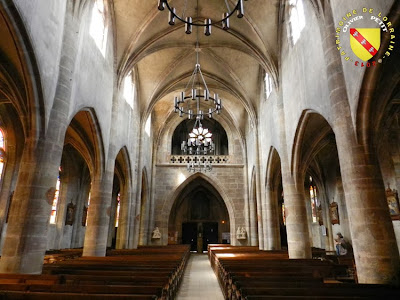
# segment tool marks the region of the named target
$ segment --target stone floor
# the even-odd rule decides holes
[[[217,279],[211,267],[207,254],[196,254],[192,253],[185,270],[184,277],[176,298],[178,300],[205,300],[203,299],[212,300],[224,300],[224,298]]]

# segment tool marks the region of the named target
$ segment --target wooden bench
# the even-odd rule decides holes
[[[209,256],[213,267],[225,295],[225,299],[234,300],[292,299],[369,299],[373,298],[392,299],[400,299],[400,290],[386,285],[361,285],[353,283],[325,283],[329,281],[336,282],[331,278],[336,278],[340,275],[346,273],[347,264],[341,265],[327,259],[300,259],[292,260],[285,258],[286,254],[281,251],[257,251],[248,247],[209,247]]]
[[[164,246],[150,249],[123,250],[123,255],[117,256],[118,251],[110,251],[113,256],[105,257],[76,257],[72,259],[63,259],[55,260],[51,263],[44,264],[42,275],[0,274],[0,299],[115,299],[155,299],[164,300],[173,299],[180,282],[189,254],[189,246],[181,245],[172,248]],[[51,255],[57,255],[61,253],[52,253]]]

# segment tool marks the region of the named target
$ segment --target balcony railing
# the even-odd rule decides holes
[[[227,164],[229,159],[229,155],[170,155],[169,158],[169,163],[174,164],[187,164],[192,162],[196,163],[200,161],[202,164],[206,161],[214,165],[220,164],[219,165]]]

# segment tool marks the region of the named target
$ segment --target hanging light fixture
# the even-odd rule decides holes
[[[208,155],[213,155],[215,148],[215,146],[212,140],[212,134],[208,129],[203,127],[200,118],[196,118],[193,130],[189,133],[189,137],[187,141],[183,141],[181,147],[182,152],[185,156],[186,154],[200,156],[202,157],[194,157],[192,161],[188,162],[187,167],[188,172],[206,171],[205,172],[212,170],[212,166],[210,161],[204,156]]]
[[[215,146],[212,140],[212,133],[207,128],[203,128],[202,124],[199,118],[197,118],[193,128],[192,132],[189,133],[189,137],[187,141],[183,141],[181,145],[181,149],[183,154],[196,155],[202,155],[213,154],[214,150],[215,150]]]
[[[238,0],[236,5],[232,10],[230,9],[227,1],[225,0],[227,11],[222,14],[222,19],[213,22],[211,18],[205,18],[204,23],[194,22],[191,16],[184,17],[186,12],[187,4],[188,0],[185,0],[184,5],[182,12],[182,16],[179,16],[176,11],[176,8],[169,5],[168,0],[158,0],[158,10],[163,11],[166,7],[169,11],[168,21],[169,25],[175,25],[175,20],[177,19],[184,23],[185,23],[185,33],[191,34],[193,26],[204,26],[204,34],[207,36],[211,35],[211,27],[217,24],[221,24],[224,30],[228,30],[230,26],[229,22],[229,18],[237,11],[237,17],[241,19],[244,15],[244,9],[243,0]]]
[[[174,96],[174,112],[179,114],[180,118],[187,114],[188,119],[195,119],[199,118],[200,120],[204,119],[204,111],[201,109],[200,104],[201,99],[205,101],[201,102],[208,108],[207,112],[206,112],[209,118],[213,118],[214,113],[220,114],[222,107],[222,101],[217,93],[214,93],[212,97],[201,70],[197,54],[197,61],[193,72],[184,90],[180,92],[179,96]],[[195,51],[199,51],[197,47]],[[197,81],[197,87],[195,86]],[[193,110],[194,107],[197,110]]]
[[[222,102],[217,93],[212,98],[211,96],[203,75],[200,68],[199,59],[199,51],[198,42],[197,40],[196,53],[196,61],[195,68],[186,86],[184,91],[181,92],[179,97],[175,96],[174,99],[174,112],[179,113],[180,117],[186,114],[189,119],[195,119],[195,123],[193,129],[189,134],[188,140],[182,142],[181,148],[183,155],[189,155],[204,156],[200,158],[196,156],[193,160],[188,162],[187,169],[190,172],[204,171],[206,172],[212,170],[211,162],[204,155],[212,155],[215,148],[212,139],[212,134],[208,129],[203,127],[201,122],[204,118],[204,114],[200,104],[202,98],[203,102],[202,106],[208,106],[208,110],[207,113],[209,118],[213,118],[214,113],[220,114],[222,107]]]

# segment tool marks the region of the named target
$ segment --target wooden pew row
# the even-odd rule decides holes
[[[163,288],[158,285],[157,283],[153,285],[149,283],[145,285],[90,285],[82,284],[78,285],[58,284],[49,285],[29,284],[0,284],[0,290],[11,291],[39,292],[66,293],[72,293],[99,294],[126,294],[149,295],[162,295],[164,292]]]
[[[213,248],[215,247],[210,247],[210,256],[212,264],[222,287],[227,298],[235,297],[235,287],[233,283],[237,277],[247,277],[247,280],[257,278],[262,278],[267,281],[282,274],[281,265],[283,263],[287,263],[287,253],[282,251],[264,252],[258,250],[253,247],[221,247]],[[300,273],[297,266],[291,270],[283,270],[283,276],[286,278],[292,278],[303,281],[310,280],[315,280],[312,278],[316,277],[312,268],[304,268]],[[265,264],[271,263],[276,259],[275,268],[270,268],[268,274],[265,270]],[[309,261],[297,261],[297,265],[304,265]],[[254,271],[254,266],[258,271]],[[231,270],[235,268],[235,273]]]
[[[114,256],[106,258],[90,257],[78,258],[70,260],[63,260],[50,264],[44,264],[44,275],[0,274],[0,299],[111,299],[131,299],[153,299],[164,300],[173,299],[175,293],[183,273],[189,254],[189,246],[174,247],[173,251],[167,247],[160,247],[146,253],[146,249],[126,251],[127,256],[121,257]]]
[[[235,300],[292,299],[374,299],[378,298],[387,299],[400,299],[400,289],[393,288],[385,285],[363,285],[339,283],[335,284],[323,282],[329,276],[336,272],[343,272],[347,266],[340,266],[330,261],[312,260],[296,260],[282,259],[282,253],[277,252],[273,253],[262,251],[257,252],[251,249],[246,253],[246,249],[234,249],[218,247],[213,251],[213,247],[209,247],[209,256],[227,300]]]
[[[82,249],[64,249],[60,250],[57,250],[47,251],[44,258],[44,264],[48,264],[55,263],[60,261],[74,259],[81,256],[82,254]]]
[[[43,272],[47,274],[64,274],[87,275],[99,276],[100,275],[113,276],[124,275],[140,277],[141,276],[166,277],[171,278],[167,282],[171,287],[176,288],[180,282],[183,274],[185,263],[178,266],[167,266],[157,265],[143,266],[125,265],[101,264],[103,263],[95,264],[85,264],[84,262],[81,264],[65,264],[49,265],[44,268]]]
[[[0,299],[5,300],[23,300],[27,299],[32,300],[108,300],[112,299],[121,300],[156,300],[159,298],[155,295],[145,295],[125,294],[127,295],[119,294],[120,295],[112,294],[87,294],[83,293],[79,294],[71,293],[61,293],[57,294],[50,292],[34,292],[12,291],[0,291]]]
[[[322,298],[330,296],[337,297],[358,297],[366,299],[374,299],[378,298],[385,299],[399,299],[400,295],[399,291],[389,289],[388,287],[378,288],[362,285],[364,286],[358,288],[354,285],[345,287],[345,286],[338,287],[337,285],[330,287],[329,284],[323,284],[322,286],[318,286],[295,288],[285,286],[250,288],[241,288],[239,292],[236,293],[236,299],[241,300],[248,299],[248,296],[290,296],[315,297],[317,296]]]

